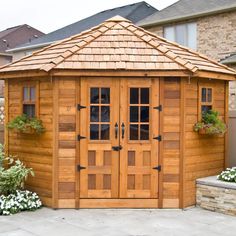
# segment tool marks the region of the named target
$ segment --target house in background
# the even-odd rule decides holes
[[[9,28],[0,32],[0,66],[10,63],[12,60],[12,56],[7,50],[14,48],[22,44],[27,42],[31,42],[34,39],[42,36],[45,34],[40,31],[26,24],[22,24],[24,25],[21,25]],[[2,99],[3,95],[3,81],[0,81],[0,96]]]
[[[69,37],[80,33],[83,31],[95,26],[110,18],[114,16],[119,15],[128,19],[135,23],[158,11],[158,10],[153,7],[144,1],[143,1],[127,5],[120,7],[103,11],[91,16],[57,30],[52,32],[32,41],[16,47],[7,52],[13,54],[13,60],[16,60],[33,52],[51,44],[55,42]]]
[[[8,51],[8,50],[16,47],[24,43],[26,43],[30,42],[35,39],[44,35],[42,32],[26,24],[22,24],[24,25],[21,25],[9,28],[0,32],[0,66],[9,63],[12,59],[12,55],[6,51]]]
[[[154,14],[137,23],[146,29],[170,40],[191,48],[211,58],[236,69],[236,1],[234,0],[184,0],[180,0],[172,5]],[[234,142],[235,141],[236,125],[236,81],[234,81],[229,84],[229,154],[229,165],[236,166],[236,150]]]

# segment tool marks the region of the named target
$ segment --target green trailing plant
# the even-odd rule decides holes
[[[226,124],[219,118],[219,114],[217,111],[211,110],[207,112],[204,112],[202,117],[201,121],[196,123],[194,126],[194,131],[197,132],[206,134],[211,135],[223,135],[227,130]]]
[[[44,132],[45,130],[43,126],[42,121],[38,119],[35,117],[31,118],[24,114],[20,116],[18,116],[7,124],[7,128],[12,130],[16,130],[22,132],[22,133],[26,133],[32,130],[34,132],[38,134],[40,134]]]
[[[236,167],[231,167],[233,168],[228,168],[224,171],[222,171],[220,175],[217,176],[217,179],[222,181],[229,182],[235,182],[236,184]]]

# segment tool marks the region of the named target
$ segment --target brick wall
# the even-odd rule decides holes
[[[197,37],[198,46],[197,44],[198,51],[214,59],[219,60],[223,59],[231,53],[236,51],[236,11],[232,12],[224,13],[216,15],[200,18],[197,21],[197,30],[198,38]]]

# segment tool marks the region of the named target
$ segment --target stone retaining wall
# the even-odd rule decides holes
[[[211,177],[203,178],[197,180],[197,190],[196,199],[197,205],[205,209],[222,213],[236,216],[236,184],[234,183],[229,183],[217,180],[215,175]]]

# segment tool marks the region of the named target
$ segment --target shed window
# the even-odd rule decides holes
[[[25,114],[29,117],[31,117],[31,118],[36,116],[36,90],[35,86],[23,86],[23,97],[22,101],[23,105],[23,114]]]
[[[200,104],[201,114],[202,114],[211,110],[212,110],[213,106],[213,89],[208,87],[201,87],[200,90]]]

